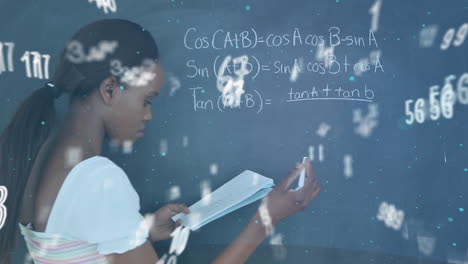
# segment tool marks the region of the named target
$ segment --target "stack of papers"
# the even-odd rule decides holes
[[[192,231],[196,230],[212,221],[240,208],[264,197],[271,191],[274,185],[273,180],[249,170],[246,170],[232,179],[194,204],[189,207],[190,211],[190,214],[180,213],[172,217],[172,221],[176,221],[182,218],[182,225],[189,227]]]

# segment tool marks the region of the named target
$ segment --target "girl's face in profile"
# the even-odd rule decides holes
[[[164,73],[161,65],[158,61],[151,69],[147,76],[155,76],[147,81],[139,82],[139,85],[126,85],[125,87],[119,86],[115,93],[116,96],[112,99],[110,117],[105,121],[106,131],[111,139],[123,143],[127,141],[133,142],[144,135],[145,122],[152,120],[152,110],[151,105],[156,96],[158,96],[162,87],[164,79]]]

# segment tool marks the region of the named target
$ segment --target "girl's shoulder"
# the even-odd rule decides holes
[[[60,192],[64,191],[58,199],[57,207],[53,207],[53,218],[49,232],[65,233],[76,239],[98,244],[101,254],[116,253],[121,253],[145,242],[149,231],[145,225],[143,216],[139,213],[140,207],[139,197],[124,170],[106,157],[97,156],[79,163],[70,173],[70,179]]]

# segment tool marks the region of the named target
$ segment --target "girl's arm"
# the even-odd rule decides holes
[[[256,214],[252,217],[248,225],[234,241],[211,263],[214,264],[225,264],[244,263],[248,258],[256,249],[266,236],[266,229],[262,223],[258,210],[257,210]]]
[[[297,190],[292,190],[290,186],[304,168],[303,163],[296,163],[296,168],[290,171],[290,173],[263,199],[261,204],[247,226],[242,232],[212,263],[215,264],[231,264],[244,263],[268,234],[277,223],[289,216],[305,209],[310,202],[320,193],[320,187],[314,174],[308,157],[305,163],[306,176],[304,180],[304,186]]]

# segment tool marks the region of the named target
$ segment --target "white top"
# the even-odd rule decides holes
[[[46,226],[45,233],[60,233],[75,239],[98,244],[98,250],[100,254],[122,253],[142,245],[146,241],[149,234],[149,228],[140,212],[140,204],[139,197],[124,171],[109,159],[102,156],[94,156],[80,162],[74,166],[65,179],[60,189],[53,206]]]

